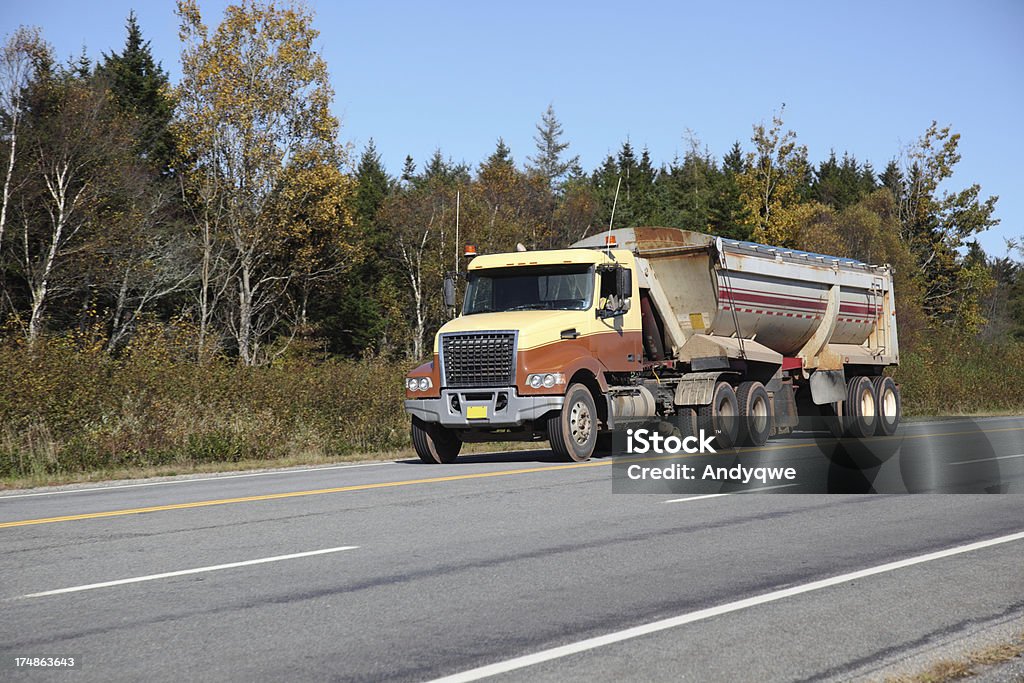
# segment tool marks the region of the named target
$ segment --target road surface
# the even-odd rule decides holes
[[[451,466],[429,466],[409,461],[3,493],[0,502],[0,680],[153,681],[208,680],[477,680],[639,680],[786,681],[870,678],[894,662],[985,629],[1024,623],[1024,495],[793,495],[784,492],[702,496],[612,493],[610,457],[579,464],[556,463],[545,450],[465,457]],[[982,455],[1000,491],[1020,491],[1024,478],[1024,417],[907,424],[900,435],[927,444],[940,475]],[[770,442],[772,460],[807,464],[822,459],[811,435]],[[17,667],[13,657],[76,657],[75,672]]]

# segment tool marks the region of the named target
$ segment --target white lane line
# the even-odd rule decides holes
[[[712,498],[714,498],[733,495],[729,493],[717,493],[715,494],[709,494],[699,495],[683,498],[674,499],[663,501],[665,503],[673,503],[694,501]]]
[[[951,465],[963,465],[990,461],[994,461],[1024,457],[1024,453],[1020,454],[1010,455],[987,458],[981,458],[972,460],[949,463]]]
[[[76,493],[115,490],[139,487],[213,481],[250,477],[307,473],[331,470],[346,469],[397,464],[396,462],[379,462],[319,467],[303,469],[257,472],[199,478],[183,479],[97,487],[6,495],[0,494],[0,503],[8,499]]]
[[[699,500],[733,495],[750,494],[768,490],[787,488],[798,486],[798,484],[785,484],[783,485],[778,485],[759,487],[736,492],[709,494],[699,495],[663,501],[665,503],[673,503],[694,501]]]
[[[344,546],[270,557],[170,572],[70,587],[24,595],[20,598],[31,598],[84,591],[115,586],[156,580],[193,574],[209,572],[240,567],[315,556],[355,549],[359,546]]]
[[[1024,540],[1024,532],[1016,533],[913,557],[763,594],[713,607],[692,612],[554,648],[476,668],[434,680],[432,683],[462,683],[474,681],[616,643],[737,611],[860,579],[981,549],[1016,541]]]

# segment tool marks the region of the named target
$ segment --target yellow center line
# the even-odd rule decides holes
[[[476,479],[612,465],[614,460],[604,460],[557,465],[407,480],[393,481],[279,493],[125,509],[5,522],[0,523],[0,529],[25,526],[90,519],[125,516],[145,513],[196,508],[348,492]],[[744,453],[760,452],[818,447],[816,442],[807,444],[783,444],[739,450]],[[900,435],[873,438],[877,440],[906,439],[974,434],[978,431],[960,431],[930,434]],[[639,461],[651,461],[679,458],[679,454],[636,459]],[[988,429],[984,432],[1024,431],[1024,427]]]

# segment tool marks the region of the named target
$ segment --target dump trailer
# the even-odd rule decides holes
[[[554,453],[577,462],[590,458],[600,442],[605,448],[618,421],[667,418],[693,432],[714,433],[717,446],[762,445],[774,434],[790,432],[808,414],[818,415],[834,434],[863,438],[894,433],[901,416],[900,388],[883,371],[899,362],[892,270],[889,266],[729,239],[674,228],[640,227],[608,231],[579,241],[567,249],[479,255],[465,266],[466,289],[461,315],[443,326],[435,337],[432,359],[407,374],[405,407],[412,420],[412,440],[418,456],[427,463],[454,462],[464,441],[549,440]],[[449,299],[455,287],[450,279],[444,288]]]

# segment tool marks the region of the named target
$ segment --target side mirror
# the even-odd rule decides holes
[[[455,307],[456,303],[455,273],[446,273],[443,284],[443,295],[444,305],[449,308]]]
[[[627,268],[620,266],[616,268],[616,289],[620,300],[625,301],[631,298],[632,292],[632,272]]]

